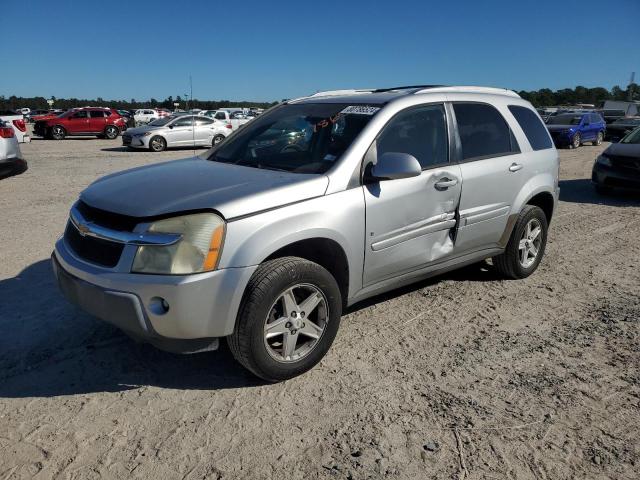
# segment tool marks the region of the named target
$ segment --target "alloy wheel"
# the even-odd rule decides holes
[[[575,134],[573,140],[573,148],[579,148],[581,143],[581,141],[580,134]]]
[[[289,288],[280,294],[270,309],[264,325],[264,344],[270,356],[278,362],[293,362],[298,361],[311,353],[318,344],[326,328],[329,317],[328,303],[324,294],[316,287],[310,284],[298,284]]]
[[[522,267],[526,269],[531,267],[537,259],[542,242],[542,227],[540,221],[533,217],[526,225],[519,243],[519,260]]]

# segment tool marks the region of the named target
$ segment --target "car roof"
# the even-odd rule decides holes
[[[285,103],[344,103],[380,105],[385,104],[397,98],[415,94],[434,93],[471,93],[501,95],[520,98],[518,94],[513,91],[506,89],[490,87],[468,86],[415,85],[409,86],[395,87],[372,89],[360,89],[338,90],[318,92],[306,97],[298,98]]]

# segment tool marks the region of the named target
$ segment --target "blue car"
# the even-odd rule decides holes
[[[556,146],[559,147],[567,146],[570,148],[577,148],[584,142],[592,142],[593,145],[600,145],[604,139],[606,128],[606,124],[603,118],[597,113],[565,113],[552,116],[548,119],[547,127]]]

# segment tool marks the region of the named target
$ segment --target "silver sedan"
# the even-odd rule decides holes
[[[122,136],[123,145],[132,148],[147,149],[158,152],[174,147],[210,147],[223,141],[232,131],[227,125],[210,118],[199,116],[185,115],[176,117],[170,117],[158,119],[144,126],[126,130]]]

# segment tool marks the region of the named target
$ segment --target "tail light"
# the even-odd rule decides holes
[[[0,127],[0,137],[3,138],[13,138],[15,135],[13,128],[9,127]]]
[[[19,119],[17,120],[13,120],[13,123],[16,128],[18,128],[21,132],[25,132],[26,131],[26,127],[25,123],[23,119]]]
[[[225,126],[226,128],[231,129],[233,128],[231,124],[226,124]]]

